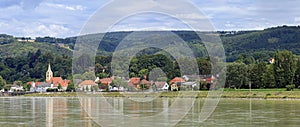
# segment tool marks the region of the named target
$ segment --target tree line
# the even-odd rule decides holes
[[[273,64],[256,59],[252,56],[240,55],[235,62],[227,63],[226,83],[224,87],[233,88],[277,88],[294,87],[298,88],[300,85],[300,66],[299,57],[295,56],[292,52],[286,50],[282,51],[277,51],[273,57],[275,60]],[[72,80],[72,59],[68,56],[58,55],[48,52],[42,52],[39,50],[35,52],[29,52],[26,56],[10,57],[0,60],[0,87],[6,84],[11,84],[16,81],[21,81],[23,84],[32,81],[45,81],[45,73],[50,62],[54,76],[61,76],[62,78]],[[182,77],[178,63],[180,61],[189,61],[185,58],[175,60],[171,57],[166,56],[162,54],[154,54],[152,55],[141,55],[133,57],[130,61],[128,71],[130,77],[141,77],[148,74],[154,69],[160,68],[165,74],[164,80],[168,81],[175,77]],[[96,77],[105,78],[112,76],[111,65],[112,56],[95,56],[94,72],[88,72],[82,68],[78,68],[77,72],[82,72],[81,76],[85,79],[92,79]],[[196,59],[200,75],[210,75],[212,66],[209,58],[202,57]],[[87,56],[82,56],[73,60],[78,61],[78,64],[85,64],[90,62],[93,60]],[[90,76],[95,73],[95,76]]]
[[[249,58],[245,57],[241,57],[236,61],[232,63],[228,63],[227,67],[226,82],[225,87],[236,88],[283,88],[287,87],[296,88],[300,87],[300,64],[299,57],[295,56],[292,52],[285,50],[283,51],[277,51],[274,57],[273,64],[271,60],[270,63],[266,62],[253,60],[249,60]]]

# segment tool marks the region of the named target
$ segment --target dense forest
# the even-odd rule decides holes
[[[279,27],[269,28],[264,30],[250,31],[222,31],[216,32],[219,34],[224,46],[228,63],[229,62],[232,62],[238,59],[239,55],[250,56],[262,61],[267,61],[270,57],[274,56],[277,50],[288,50],[297,55],[300,55],[300,26],[281,26]],[[23,54],[33,49],[31,48],[24,48],[27,47],[39,46],[39,49],[44,50],[49,48],[53,46],[59,50],[62,49],[54,44],[64,44],[68,45],[72,50],[76,41],[77,37],[60,38],[48,37],[37,37],[35,41],[43,45],[33,44],[24,44],[20,46],[20,44],[14,44],[15,40],[13,36],[2,34],[0,34],[0,50],[1,58],[7,56],[11,56],[19,54]],[[98,48],[98,55],[111,55],[115,50],[118,45],[124,38],[133,32],[109,32],[105,34],[101,34],[83,35],[92,40],[99,40],[99,35],[104,35],[103,39],[102,39]],[[197,35],[196,32],[188,31],[172,31],[185,41],[193,50],[196,57],[200,57],[207,56],[204,45],[201,40]],[[140,54],[153,54],[160,51],[159,50],[150,48],[145,50]],[[55,52],[55,54],[65,54],[66,51],[63,50]],[[6,47],[10,47],[11,52],[8,51]],[[17,51],[23,53],[14,53]],[[206,33],[211,35],[211,32]],[[25,47],[20,49],[21,46]],[[37,49],[32,50],[36,51]]]
[[[283,26],[281,27],[271,28],[259,31],[244,31],[232,32],[223,31],[219,33],[225,48],[227,60],[227,76],[226,87],[237,88],[249,88],[249,83],[254,88],[268,88],[299,87],[300,83],[299,79],[300,71],[299,55],[300,53],[300,27]],[[0,36],[0,75],[6,83],[11,84],[16,81],[20,81],[24,83],[31,81],[45,81],[45,74],[48,64],[51,64],[55,76],[60,76],[67,79],[72,79],[72,55],[72,50],[58,46],[57,44],[66,44],[73,50],[77,37],[64,38],[40,37],[36,38],[35,42],[21,42],[16,40],[13,36],[2,34]],[[181,75],[179,66],[177,61],[170,57],[163,54],[161,50],[154,48],[149,48],[139,52],[139,54],[132,58],[129,65],[129,75],[132,77],[147,75],[155,68],[160,68],[166,75],[166,79],[168,80]],[[91,61],[95,59],[95,73],[97,77],[103,78],[111,76],[111,66],[112,52],[114,52],[117,45],[127,36],[132,32],[113,32],[111,33],[106,33],[102,41],[99,46],[96,58],[89,58],[88,56],[83,56],[73,59],[76,61],[85,61],[83,63]],[[172,31],[184,40],[191,48],[197,58],[197,62],[199,69],[200,75],[207,75],[211,74],[211,63],[201,39],[197,36],[196,32],[186,31]],[[269,64],[269,58],[275,58],[275,63]],[[80,72],[87,72],[83,68],[79,69]]]

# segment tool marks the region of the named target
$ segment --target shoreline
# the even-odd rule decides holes
[[[87,93],[75,92],[71,93],[67,92],[49,93],[35,93],[18,96],[0,96],[0,98],[23,98],[28,97],[28,98],[32,97],[36,98],[53,97],[65,97],[69,98],[88,97],[141,97],[139,98],[148,97],[169,98],[174,98],[178,97],[183,98],[203,98],[203,99],[207,98],[209,91],[200,91],[194,94],[197,94],[194,96],[184,95],[178,96],[179,92],[165,92],[145,93],[141,93],[127,92],[123,93],[115,92],[101,92]],[[247,91],[242,91],[238,90],[236,91],[223,91],[221,96],[220,98],[225,99],[245,99],[264,100],[300,100],[300,91]],[[209,98],[214,98],[214,96],[212,96]],[[215,96],[217,99],[218,97],[219,96]]]

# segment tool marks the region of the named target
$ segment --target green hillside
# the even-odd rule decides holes
[[[248,32],[240,34],[230,35],[225,35],[221,37],[226,51],[227,60],[233,61],[234,60],[239,56],[237,55],[246,54],[252,56],[256,59],[263,56],[264,55],[272,55],[275,51],[280,50],[287,50],[291,51],[295,54],[300,55],[300,27],[294,27],[282,26],[284,27],[280,27],[265,29],[266,30]]]
[[[58,46],[46,43],[27,42],[12,42],[14,43],[3,44],[5,45],[0,45],[0,58],[14,57],[19,56],[23,56],[28,54],[28,52],[35,52],[39,49],[43,52],[50,52],[54,54],[71,56],[72,55],[72,51],[70,49],[62,48]]]
[[[300,26],[281,26],[263,30],[251,31],[226,31],[218,32],[220,36],[224,46],[226,53],[227,61],[235,61],[241,55],[251,56],[255,59],[263,60],[267,60],[269,57],[273,57],[275,52],[279,50],[287,50],[292,51],[295,55],[300,55]],[[130,35],[133,32],[114,32],[110,33],[106,33],[99,46],[98,51],[99,49],[98,55],[103,55],[103,51],[106,54],[112,53],[119,44],[125,37]],[[201,40],[195,32],[189,31],[172,31],[184,40],[191,47],[194,52],[195,56],[199,57],[206,56],[205,48]],[[141,54],[153,54],[161,50],[150,48],[143,51]],[[163,41],[159,39],[167,39],[164,37],[159,38],[159,34],[157,37],[152,37],[157,41]],[[136,41],[141,41],[146,42],[149,40],[134,40],[134,38],[131,38],[133,42]],[[94,34],[90,39],[96,39]],[[161,35],[168,32],[160,32]],[[210,32],[206,34],[211,34]]]
[[[262,60],[266,60],[271,57],[273,57],[275,52],[278,50],[287,50],[292,51],[295,55],[300,55],[300,26],[281,26],[263,30],[251,31],[219,31],[220,36],[224,46],[226,53],[227,61],[231,62],[237,60],[239,56],[250,56],[255,59]],[[55,46],[55,44],[65,44],[69,46],[73,49],[76,42],[77,37],[62,38],[46,37],[39,37],[35,40],[39,43],[12,43],[14,39],[13,40],[12,36],[2,34],[0,37],[0,41],[2,41],[0,45],[0,52],[2,59],[3,57],[23,55],[30,51],[34,52],[38,49],[41,49],[42,51],[51,52],[59,54],[71,55],[71,51],[64,48],[60,48],[59,46]],[[114,52],[116,48],[126,37],[130,36],[134,32],[110,32],[105,34],[99,45],[97,54],[104,56],[110,55]],[[184,40],[191,48],[193,50],[196,57],[200,57],[207,56],[205,48],[201,40],[194,31],[172,31]],[[165,33],[169,33],[169,31],[159,31],[157,36],[150,37],[157,43],[166,39],[169,40],[167,37],[163,36]],[[88,38],[88,41],[96,42],[99,41],[99,36],[104,34],[92,34],[90,35],[84,35],[84,38]],[[161,51],[161,50],[153,48],[149,48],[142,51],[138,54],[154,54]],[[139,37],[135,38],[130,38],[132,42],[150,42],[146,39],[142,40],[141,41]],[[147,32],[140,32],[139,36],[143,36],[147,34]],[[203,33],[206,34],[212,34],[210,33]],[[148,31],[151,32],[156,32],[154,31]]]

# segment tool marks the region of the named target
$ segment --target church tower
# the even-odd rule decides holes
[[[46,73],[46,82],[49,82],[53,76],[53,73],[51,69],[50,64],[48,65],[48,69]]]

